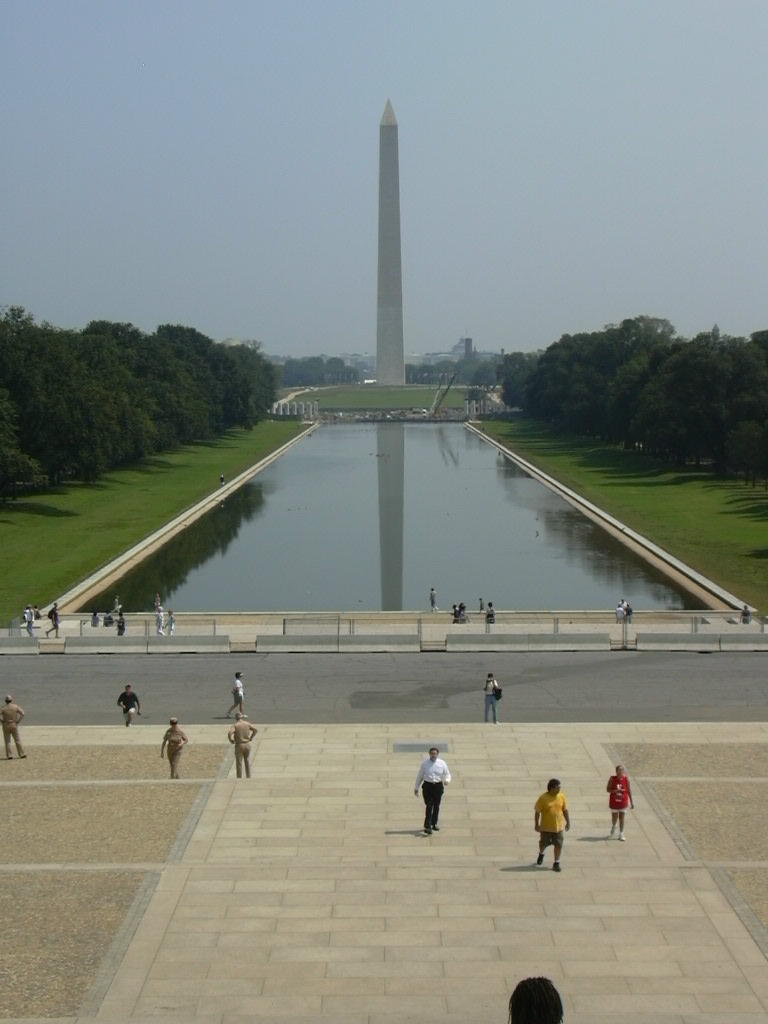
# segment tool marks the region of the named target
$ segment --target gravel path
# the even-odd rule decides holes
[[[13,1018],[51,1017],[76,1014],[119,927],[122,923],[143,877],[142,873],[122,871],[46,872],[4,872],[0,896],[0,911],[3,923],[2,991],[2,1016]]]
[[[621,748],[627,773],[633,778],[640,776],[669,777],[761,777],[768,778],[768,747],[761,744],[702,744],[692,743],[686,744],[643,743],[637,744],[623,744]]]
[[[0,759],[0,782],[64,781],[71,780],[150,780],[168,779],[169,774],[167,759],[159,757],[160,745],[83,747],[63,746],[31,746],[27,743],[27,758],[10,762]],[[182,776],[190,779],[215,778],[225,758],[232,759],[231,745],[205,745],[190,743],[182,753]]]
[[[3,800],[3,819],[6,860],[17,865],[43,863],[143,863],[164,861],[200,790],[201,786],[138,782],[106,786],[67,786],[45,785],[15,790]]]

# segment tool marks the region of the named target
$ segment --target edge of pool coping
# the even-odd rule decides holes
[[[319,422],[313,422],[297,435],[239,474],[229,482],[182,512],[101,567],[56,599],[61,614],[75,614],[78,610],[72,605],[81,605],[127,572],[221,502],[222,498],[233,493],[283,455],[289,449],[314,432],[320,426]],[[52,602],[42,610],[44,615],[51,606]]]
[[[621,521],[538,468],[491,436],[485,433],[468,420],[464,425],[467,430],[508,457],[523,470],[566,501],[625,545],[695,596],[706,602],[705,606],[714,609],[726,609],[740,610],[746,603],[625,524]],[[754,612],[756,608],[746,605]]]

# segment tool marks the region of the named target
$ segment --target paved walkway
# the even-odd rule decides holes
[[[768,724],[645,724],[401,725],[270,725],[259,733],[253,780],[235,781],[221,726],[192,726],[182,782],[157,781],[166,771],[158,756],[161,728],[26,728],[27,761],[1,762],[0,788],[5,808],[25,806],[28,821],[14,824],[25,862],[13,862],[15,844],[4,843],[4,875],[18,881],[21,908],[33,878],[60,883],[67,898],[24,921],[25,937],[43,947],[57,916],[76,922],[92,892],[109,903],[99,879],[115,885],[117,912],[92,963],[70,950],[69,978],[80,979],[79,992],[62,982],[39,1016],[112,1024],[167,1019],[214,1024],[329,1024],[504,1023],[509,992],[523,976],[550,975],[564,996],[568,1024],[620,1020],[628,1024],[760,1024],[768,1023],[765,828],[760,819],[768,777]],[[561,776],[573,819],[560,874],[533,865],[536,850],[532,806],[548,777]],[[443,744],[455,780],[446,793],[440,834],[421,835],[422,805],[412,792],[422,748]],[[605,782],[619,756],[627,763],[638,806],[628,825],[626,844],[608,840]],[[38,799],[54,790],[61,815],[50,823],[48,844],[24,845]],[[110,818],[131,824],[137,840],[130,849],[110,842]],[[16,988],[25,986],[24,962],[3,960]],[[89,845],[72,846],[76,833],[91,833]],[[89,810],[101,790],[111,798]],[[36,977],[36,992],[46,985],[44,972]],[[14,909],[4,905],[4,929]],[[739,821],[746,804],[749,830]]]

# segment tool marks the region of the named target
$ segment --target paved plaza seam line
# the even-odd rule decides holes
[[[0,876],[4,873],[25,872],[31,873],[36,872],[49,873],[54,871],[59,872],[113,872],[117,871],[138,872],[145,872],[162,871],[166,862],[54,862],[44,863],[36,862],[34,863],[3,863],[0,867]]]
[[[143,779],[139,778],[106,779],[98,780],[37,780],[4,782],[0,783],[0,790],[20,788],[39,788],[75,787],[79,788],[121,786],[130,785],[165,786],[172,784],[175,789],[181,784],[198,786],[211,783],[210,777],[204,778],[183,778],[174,780],[150,778]]]
[[[133,901],[108,950],[99,966],[97,974],[79,1009],[79,1016],[96,1016],[118,968],[123,960],[136,931],[148,908],[161,877],[161,871],[148,872],[141,882]]]
[[[181,861],[185,850],[213,791],[213,782],[209,781],[200,787],[200,791],[188,813],[186,818],[179,831],[167,858],[168,863],[177,863]]]
[[[737,889],[724,869],[720,868],[710,868],[710,874],[716,882],[724,896],[749,932],[763,954],[768,958],[768,930],[756,916]]]
[[[756,776],[728,776],[714,775],[704,776],[698,775],[692,776],[640,775],[635,777],[640,782],[646,782],[650,783],[659,782],[688,783],[728,783],[732,784],[751,783],[768,783],[768,777]]]
[[[689,862],[695,862],[700,860],[681,830],[670,814],[649,780],[645,780],[645,784],[638,783],[636,787],[660,820],[677,846],[685,860]],[[613,763],[620,764],[621,760],[616,751],[615,747],[606,747],[607,752],[611,753]]]

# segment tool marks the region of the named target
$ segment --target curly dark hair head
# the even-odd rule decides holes
[[[509,1024],[560,1024],[563,1020],[563,1007],[559,993],[551,981],[543,977],[531,977],[523,980],[516,986],[509,1001]]]

